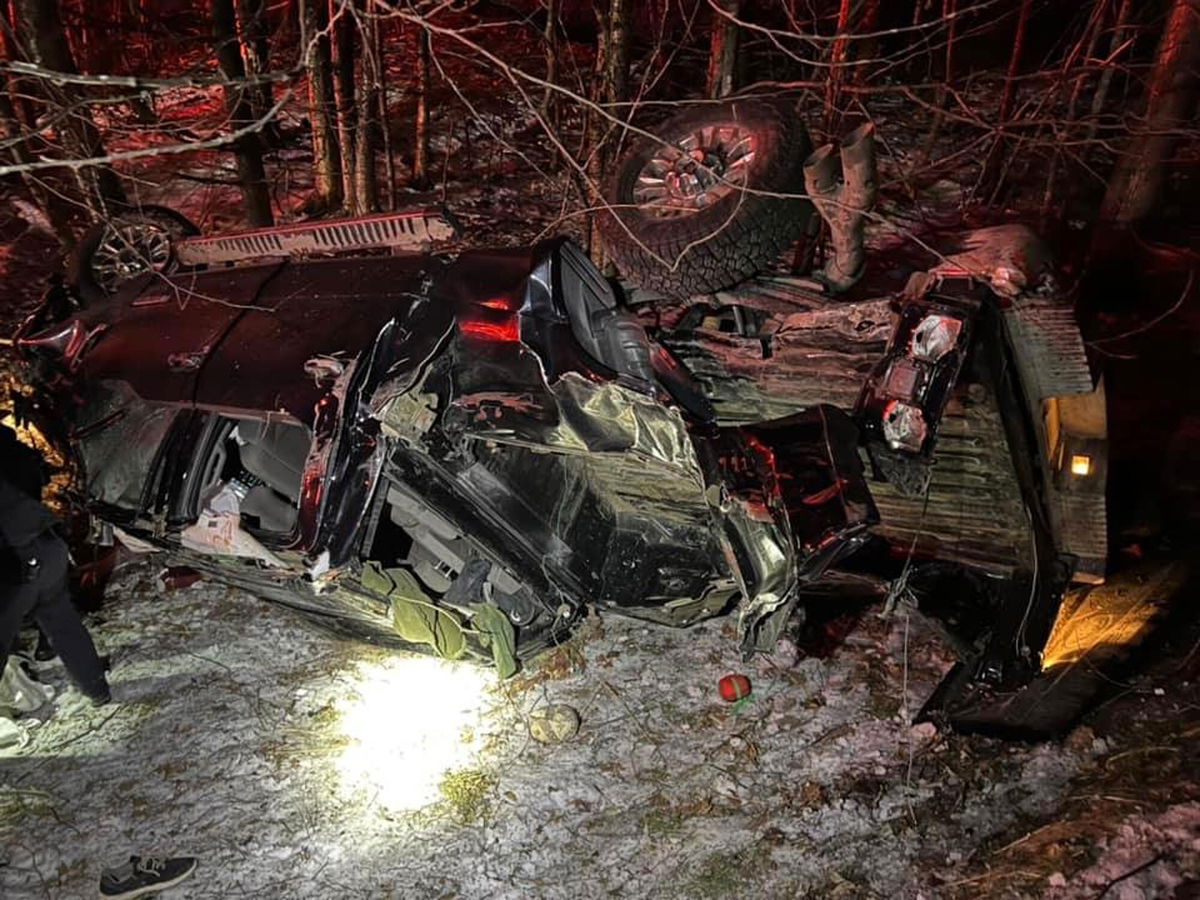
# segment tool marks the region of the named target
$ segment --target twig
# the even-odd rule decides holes
[[[1117,760],[1142,753],[1159,752],[1179,753],[1179,749],[1177,747],[1165,745],[1152,745],[1131,749],[1117,754],[1106,759],[1104,765],[1106,769]]]
[[[93,166],[148,157],[189,152],[206,149],[214,149],[235,143],[242,138],[262,130],[290,100],[292,93],[290,87],[263,117],[227,134],[200,141],[164,146],[143,148],[78,159],[41,159],[24,163],[0,165],[0,176],[43,169],[66,169],[74,171]]]
[[[992,852],[991,856],[998,856],[1021,844],[1050,827],[1060,824],[1059,821],[1051,822],[1025,834],[1025,835]]]
[[[1113,887],[1117,884],[1132,877],[1137,874],[1153,866],[1162,859],[1163,855],[1161,852],[1154,855],[1150,860],[1119,876],[1109,881],[1100,892],[1097,896],[1096,900],[1101,900],[1108,892]]]

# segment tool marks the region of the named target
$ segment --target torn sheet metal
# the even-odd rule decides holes
[[[453,404],[467,415],[464,432],[473,438],[540,446],[556,452],[584,454],[626,453],[648,466],[661,467],[703,485],[696,453],[680,411],[646,395],[615,382],[593,382],[576,373],[568,373],[546,388],[547,397],[537,399],[531,394],[474,393],[457,398]]]

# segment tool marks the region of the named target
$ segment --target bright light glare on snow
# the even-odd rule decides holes
[[[464,735],[479,732],[485,710],[485,692],[492,679],[488,669],[431,658],[395,658],[362,666],[353,694],[341,704],[340,729],[349,742],[339,761],[342,786],[347,793],[365,792],[369,800],[395,811],[416,810],[439,800],[439,784],[445,772],[469,766],[477,749]]]

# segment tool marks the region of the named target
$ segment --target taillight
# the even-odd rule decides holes
[[[521,297],[513,294],[498,294],[473,304],[462,311],[459,317],[459,325],[463,334],[469,337],[486,341],[501,342],[516,342],[520,340],[520,331],[519,310],[521,303]]]
[[[463,334],[471,337],[489,341],[504,342],[516,342],[520,340],[520,328],[519,317],[513,313],[500,317],[490,317],[486,320],[482,319],[469,319],[460,321],[459,325]]]

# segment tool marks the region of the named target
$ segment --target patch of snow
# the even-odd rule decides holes
[[[1183,803],[1155,815],[1131,814],[1122,822],[1115,835],[1102,847],[1099,860],[1069,880],[1059,875],[1048,880],[1047,900],[1075,900],[1079,898],[1095,898],[1108,887],[1104,896],[1116,900],[1146,900],[1150,898],[1175,896],[1174,890],[1186,880],[1195,878],[1200,869],[1200,803]]]
[[[969,858],[981,839],[1056,801],[1078,758],[1051,745],[1003,753],[986,778],[971,778],[972,761],[952,760],[943,742],[899,713],[916,709],[951,663],[934,630],[919,619],[870,617],[833,656],[786,665],[793,651],[742,662],[730,619],[678,631],[610,617],[586,622],[584,639],[554,651],[502,685],[490,671],[336,640],[287,610],[208,582],[164,594],[149,562],[123,569],[94,633],[103,651],[112,652],[115,705],[94,710],[71,689],[59,697],[56,714],[36,728],[24,756],[0,761],[0,844],[9,864],[0,867],[0,897],[92,897],[101,868],[134,853],[199,855],[202,867],[171,897],[282,897],[423,896],[579,898],[629,892],[647,897],[792,896],[838,890],[907,897],[931,887],[926,859]],[[558,745],[532,741],[525,723],[530,712],[552,703],[572,705],[583,717],[579,735]],[[446,773],[479,772],[479,815],[463,820],[442,797]],[[719,698],[716,682],[731,671],[747,674],[753,697],[732,705]],[[51,667],[45,677],[62,687],[62,668]]]

